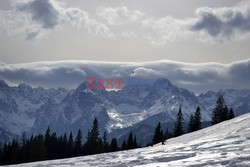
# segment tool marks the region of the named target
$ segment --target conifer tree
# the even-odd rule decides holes
[[[51,131],[49,125],[45,132],[44,141],[45,146],[46,150],[47,156],[48,159],[52,159],[53,157],[54,152],[53,150],[54,146],[52,142]],[[32,139],[32,137],[30,140],[31,143]]]
[[[228,120],[229,112],[227,107],[225,103],[225,101],[222,95],[220,95],[216,103],[216,105],[214,109],[213,110],[211,124],[214,125],[223,121]]]
[[[72,131],[71,130],[69,137],[67,146],[69,151],[67,155],[69,156],[67,157],[71,157],[73,154],[73,152],[74,144]]]
[[[161,129],[161,123],[159,122],[155,130],[153,139],[152,143],[155,144],[163,141],[163,131]]]
[[[231,108],[229,112],[228,119],[233,119],[235,117],[233,109]]]
[[[76,137],[74,147],[75,155],[78,156],[82,155],[82,133],[80,129],[79,129]]]
[[[22,142],[21,155],[20,154],[21,158],[21,162],[26,162],[27,160],[27,150],[26,149],[27,145],[27,141],[26,134],[24,131],[22,134]]]
[[[220,122],[222,122],[228,120],[229,112],[228,108],[225,104],[224,110],[223,108],[221,115],[221,119]]]
[[[196,131],[201,129],[201,116],[200,107],[198,106],[195,113],[194,118],[194,122],[195,126],[194,130]]]
[[[110,150],[111,152],[116,151],[118,151],[117,141],[116,138],[113,138],[111,141],[110,146]]]
[[[181,107],[180,107],[177,115],[177,119],[174,130],[174,136],[176,137],[181,135],[184,134],[183,127],[183,119]]]
[[[29,156],[29,160],[32,161],[45,160],[46,158],[46,148],[44,144],[43,136],[41,135],[39,135],[35,137],[34,138],[31,142],[32,145],[31,146],[29,152],[30,150]]]
[[[124,140],[121,147],[121,150],[126,150],[127,149],[127,145],[125,140]]]
[[[102,152],[103,148],[102,144],[101,140],[102,141],[99,137],[99,127],[98,120],[95,118],[93,122],[92,128],[90,132],[88,134],[87,141],[85,145],[86,153],[90,155],[93,154],[99,153]]]
[[[67,157],[67,153],[71,150],[68,149],[68,138],[66,132],[65,132],[63,136],[61,146],[59,147],[62,147],[62,151],[61,155],[62,153],[62,158],[63,158]]]
[[[133,140],[133,136],[132,132],[130,132],[128,137],[127,144],[127,149],[133,149],[134,145]]]
[[[90,133],[91,137],[94,141],[98,141],[99,137],[99,126],[97,118],[95,118],[93,122],[93,124],[92,129]]]
[[[200,107],[198,106],[196,110],[194,115],[192,114],[191,113],[190,118],[188,126],[188,132],[193,132],[201,129],[201,118]]]
[[[107,136],[106,132],[104,132],[103,137],[103,150],[104,152],[108,152],[109,150],[109,144],[107,140]]]
[[[138,145],[136,135],[134,137],[133,144],[133,148],[138,148]]]
[[[195,119],[193,114],[191,114],[190,117],[188,127],[188,132],[191,132],[195,131]]]

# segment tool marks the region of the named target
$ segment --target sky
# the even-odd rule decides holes
[[[55,88],[62,87],[71,89],[76,87],[88,77],[115,78],[122,78],[126,80],[132,77],[144,79],[168,78],[175,84],[193,91],[197,94],[211,90],[217,91],[221,89],[250,89],[250,57],[249,53],[250,35],[250,2],[245,0],[133,0],[0,0],[0,79],[11,85],[17,85],[23,82],[35,87],[40,86],[47,88]]]
[[[0,0],[0,62],[7,64],[11,64],[42,61],[77,60],[111,61],[118,62],[140,62],[161,60],[164,59],[182,62],[199,63],[216,62],[226,64],[237,61],[249,59],[250,29],[250,4],[248,1],[232,0],[161,0],[54,0]]]

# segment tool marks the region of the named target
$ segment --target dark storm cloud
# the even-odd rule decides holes
[[[250,10],[248,2],[247,4],[239,6],[240,7],[224,8],[219,8],[215,9],[209,8],[201,8],[196,11],[196,16],[197,14],[198,19],[191,27],[192,32],[193,31],[202,31],[206,32],[211,36],[222,40],[225,39],[230,39],[235,36],[250,32]]]
[[[60,12],[59,9],[56,9],[55,4],[50,0],[30,0],[28,1],[16,1],[18,2],[14,3],[14,6],[17,11],[26,12],[30,14],[33,21],[37,22],[37,23],[41,24],[42,28],[46,29],[50,29],[55,27],[58,23],[60,19],[59,14],[60,16]]]

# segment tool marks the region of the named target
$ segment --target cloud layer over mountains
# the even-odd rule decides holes
[[[59,87],[70,88],[68,89],[75,88],[81,83],[85,81],[87,77],[95,77],[104,79],[111,78],[122,78],[127,82],[133,78],[139,82],[148,82],[153,81],[158,78],[168,78],[172,82],[182,87],[187,88],[197,93],[205,92],[209,90],[230,89],[250,89],[250,79],[249,75],[250,71],[250,60],[235,62],[230,64],[208,63],[197,64],[183,63],[173,61],[161,60],[161,61],[138,63],[123,63],[105,62],[83,61],[65,61],[45,62],[41,62],[18,64],[8,64],[0,63],[0,79],[4,80],[8,83],[14,85],[21,83],[26,83],[36,87],[37,86],[42,86],[48,88],[54,87],[55,88]]]

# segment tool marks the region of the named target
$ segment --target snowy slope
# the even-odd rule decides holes
[[[216,166],[250,166],[250,114],[246,114],[236,118],[199,131],[168,140],[164,145],[158,144],[152,147],[143,148],[134,150],[103,154],[59,160],[45,161],[23,164],[17,166],[41,166],[85,166],[144,166]]]

